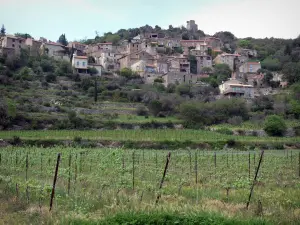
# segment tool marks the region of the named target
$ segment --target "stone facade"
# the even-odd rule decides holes
[[[244,84],[240,81],[235,79],[230,79],[230,80],[223,82],[220,86],[219,84],[220,93],[222,96],[230,98],[235,97],[254,98],[254,88],[252,85],[248,85]]]
[[[187,30],[196,32],[198,30],[198,26],[195,22],[194,20],[189,20],[191,21],[187,21],[187,28],[186,26]]]

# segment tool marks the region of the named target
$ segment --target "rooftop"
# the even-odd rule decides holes
[[[86,56],[74,56],[74,58],[85,59],[89,58]]]

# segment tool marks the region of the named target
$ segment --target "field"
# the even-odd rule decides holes
[[[149,214],[164,213],[169,214],[181,221],[179,217],[184,214],[198,216],[202,213],[213,213],[213,218],[225,217],[232,222],[212,224],[243,224],[235,221],[249,221],[249,224],[297,224],[300,220],[300,151],[295,150],[277,151],[265,151],[248,211],[245,209],[261,153],[260,151],[238,151],[229,149],[225,151],[183,150],[171,151],[170,161],[166,170],[166,176],[160,187],[167,160],[168,151],[160,150],[144,150],[81,148],[70,148],[6,147],[0,149],[0,194],[3,201],[9,196],[13,199],[10,203],[13,207],[24,206],[18,211],[30,216],[31,223],[39,224],[43,221],[60,224],[87,224],[109,218],[117,214],[127,215],[133,212]],[[48,213],[55,167],[57,162],[58,153],[62,154],[59,165],[52,215]],[[22,221],[24,215],[19,213],[8,213],[0,219],[0,223],[10,224],[16,221]],[[66,135],[66,132],[58,132],[57,134]],[[90,138],[97,138],[96,134]],[[33,138],[29,134],[26,138]]]
[[[231,139],[247,143],[251,143],[255,142],[260,143],[274,143],[278,142],[283,143],[300,143],[300,137],[287,138],[285,137],[266,137],[244,136],[233,136],[210,131],[200,130],[192,130],[156,129],[151,130],[88,130],[84,131],[74,130],[58,130],[36,131],[0,131],[0,138],[5,139],[9,139],[17,136],[26,140],[33,140],[37,139],[42,140],[48,140],[52,139],[57,140],[72,140],[76,137],[80,137],[84,139],[97,140],[127,141],[183,141],[206,142],[211,142],[224,141]]]

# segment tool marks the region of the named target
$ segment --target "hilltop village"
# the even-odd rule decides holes
[[[234,49],[228,43],[224,43],[219,37],[203,35],[196,39],[192,39],[182,36],[176,37],[171,37],[164,33],[159,32],[148,32],[140,33],[129,40],[123,39],[116,43],[110,42],[86,44],[79,42],[73,42],[65,43],[55,42],[42,38],[36,40],[31,37],[24,37],[9,35],[4,35],[0,41],[0,53],[10,56],[19,55],[22,49],[28,49],[31,56],[45,55],[58,60],[70,61],[75,72],[81,74],[88,74],[88,68],[95,67],[99,76],[104,71],[117,75],[121,70],[128,69],[143,78],[146,83],[152,83],[159,80],[167,87],[170,84],[180,84],[184,83],[196,85],[209,85],[204,81],[208,81],[217,64],[228,65],[231,71],[231,77],[224,77],[219,83],[213,83],[214,86],[219,85],[220,94],[224,97],[240,96],[247,98],[253,98],[261,94],[270,92],[269,85],[265,85],[265,75],[262,71],[261,63],[257,58],[257,51],[239,46]],[[288,83],[284,81],[281,73],[274,73],[271,81],[274,81],[278,87],[285,87]],[[187,22],[186,31],[192,33],[198,33],[198,25],[192,20]],[[257,87],[264,87],[260,92],[255,91]]]

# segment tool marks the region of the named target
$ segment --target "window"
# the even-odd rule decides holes
[[[13,38],[12,42],[16,42],[15,41]]]
[[[79,62],[77,60],[77,66],[79,66]]]
[[[134,48],[134,43],[133,46]]]
[[[19,45],[19,48],[21,48],[21,45]]]
[[[21,39],[20,41],[19,39],[19,43],[22,43]]]
[[[12,47],[15,47],[14,43],[13,45],[12,43]]]
[[[84,62],[82,62],[83,67],[85,67],[86,63]]]
[[[253,65],[250,65],[249,68],[249,72],[252,72],[253,70]]]

